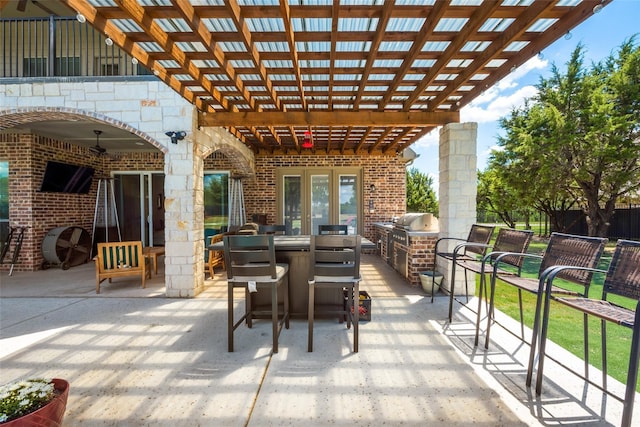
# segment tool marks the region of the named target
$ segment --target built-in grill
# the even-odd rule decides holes
[[[437,231],[438,225],[437,219],[431,213],[408,213],[398,218],[394,225],[390,234],[391,239],[389,253],[389,260],[393,268],[405,277],[409,276],[408,265],[408,256],[410,252],[410,241],[411,233],[415,233],[429,231]]]
[[[429,231],[437,231],[437,220],[431,213],[408,213],[398,218],[392,230],[392,239],[397,242],[403,245],[409,245],[409,237],[408,232]]]

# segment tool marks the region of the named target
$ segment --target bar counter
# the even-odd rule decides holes
[[[306,318],[308,306],[308,284],[310,235],[274,235],[274,244],[277,262],[289,264],[289,295],[291,316],[297,318]],[[315,294],[316,305],[342,304],[342,296],[328,289],[318,289]],[[375,250],[377,246],[371,241],[363,237],[361,238],[361,250]],[[259,305],[270,303],[267,293],[251,298]],[[214,250],[224,250],[223,242],[216,242],[207,248]]]

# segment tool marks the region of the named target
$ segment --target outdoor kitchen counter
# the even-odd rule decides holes
[[[291,317],[306,318],[308,310],[308,283],[310,235],[274,235],[274,243],[277,262],[289,264],[289,296]],[[330,289],[316,289],[316,305],[329,304],[342,304],[342,296],[337,294]],[[362,251],[376,249],[376,245],[362,236],[361,245]],[[258,304],[269,304],[269,295],[264,294],[251,299]],[[215,250],[224,250],[223,242],[217,242],[207,248]],[[361,289],[367,285],[361,282]]]

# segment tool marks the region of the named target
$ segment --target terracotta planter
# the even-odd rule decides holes
[[[52,381],[56,390],[59,394],[48,404],[37,410],[21,417],[2,424],[2,427],[61,427],[66,407],[69,390],[69,384],[66,380],[54,378]]]

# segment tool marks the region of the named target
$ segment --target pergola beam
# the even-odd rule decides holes
[[[458,111],[446,112],[389,112],[367,111],[314,111],[312,112],[218,112],[205,114],[201,112],[198,117],[198,126],[217,126],[221,127],[234,126],[248,127],[253,126],[382,126],[439,126],[460,121],[460,115]]]

